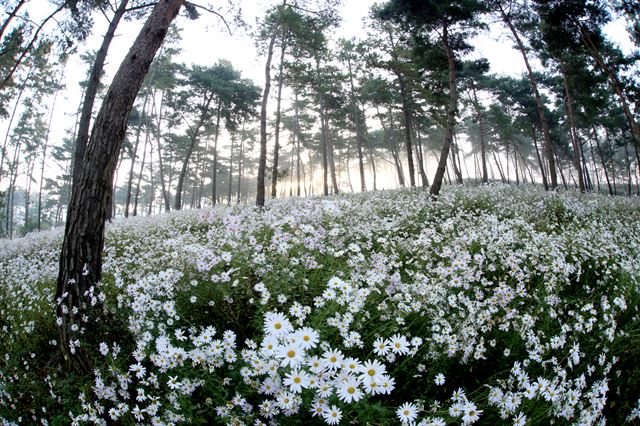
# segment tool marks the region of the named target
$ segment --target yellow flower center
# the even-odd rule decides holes
[[[398,342],[396,342],[395,345],[395,347],[399,349],[401,346],[402,345]]]
[[[368,375],[373,376],[374,376],[376,372],[375,371],[374,369],[369,369],[368,371]]]
[[[287,355],[289,358],[293,358],[296,354],[297,353],[293,350],[289,350],[287,353]]]
[[[303,337],[304,342],[305,341],[310,341],[310,336],[306,335]]]
[[[409,415],[409,411],[408,410],[404,410],[403,413],[406,417],[407,416]]]
[[[356,390],[354,387],[349,387],[348,386],[347,391],[349,394],[354,394]]]
[[[293,382],[297,384],[301,382],[301,378],[299,377],[295,377],[293,380]]]
[[[337,359],[336,356],[332,356],[330,359],[331,362],[334,363],[338,360]]]
[[[282,327],[282,324],[278,322],[279,323],[275,323],[274,326],[275,329],[278,330]]]

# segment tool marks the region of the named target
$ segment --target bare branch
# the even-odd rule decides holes
[[[142,9],[153,6],[157,5],[157,2],[152,2],[154,3],[149,3],[137,6],[134,6],[130,8],[126,9],[125,13],[126,12],[130,12]]]
[[[222,15],[218,12],[214,10],[204,6],[191,2],[186,2],[185,5],[190,5],[197,8],[204,10],[217,16],[225,25],[230,35],[232,35],[232,32],[230,27],[224,16]]]

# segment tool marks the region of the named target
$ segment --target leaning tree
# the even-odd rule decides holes
[[[66,364],[80,372],[87,373],[91,371],[91,360],[79,341],[80,333],[91,334],[87,332],[92,326],[90,319],[90,296],[96,283],[101,279],[105,223],[111,203],[113,180],[119,152],[125,136],[127,119],[144,78],[158,49],[162,43],[170,25],[185,0],[159,0],[120,66],[106,95],[95,121],[83,159],[83,165],[77,184],[72,193],[68,211],[62,248],[55,300],[62,355]]]

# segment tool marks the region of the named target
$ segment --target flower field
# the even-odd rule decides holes
[[[532,187],[491,186],[480,188],[450,188],[433,202],[424,191],[390,191],[327,198],[275,200],[262,212],[253,207],[235,206],[116,221],[107,228],[103,281],[88,296],[95,308],[90,327],[75,343],[92,354],[94,373],[81,377],[60,367],[55,310],[55,283],[62,232],[57,229],[2,243],[0,254],[0,414],[1,424],[324,424],[503,424],[507,425],[588,424],[638,424],[640,415],[640,203],[637,199],[544,192]]]

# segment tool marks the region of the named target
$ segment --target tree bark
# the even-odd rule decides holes
[[[162,43],[169,27],[185,0],[159,0],[115,75],[93,126],[93,130],[83,158],[84,162],[76,187],[72,192],[65,229],[65,234],[60,256],[60,265],[55,298],[56,314],[59,322],[60,346],[64,362],[81,373],[88,374],[92,369],[90,358],[79,342],[79,336],[91,340],[91,319],[90,305],[86,299],[88,293],[101,278],[105,222],[112,197],[112,185],[119,152],[126,133],[127,119],[144,78],[158,49]],[[76,323],[81,330],[73,330]]]

